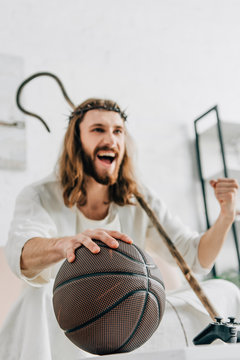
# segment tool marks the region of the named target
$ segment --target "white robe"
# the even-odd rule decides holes
[[[28,279],[21,274],[20,265],[20,257],[22,249],[26,241],[34,237],[42,237],[47,238],[73,235],[85,229],[86,219],[76,207],[69,209],[64,204],[60,184],[55,175],[53,174],[48,177],[24,189],[17,198],[14,216],[9,233],[9,238],[6,249],[7,259],[12,270],[17,276],[25,281],[26,285],[22,294],[7,318],[0,333],[0,359],[9,360],[62,360],[69,359],[74,360],[93,356],[79,349],[68,340],[58,325],[52,307],[52,288],[54,279],[61,263],[46,269],[32,279]],[[165,314],[158,329],[151,339],[137,351],[152,351],[167,347],[185,346],[211,320],[191,289],[168,295]],[[139,247],[145,248],[147,238],[152,243],[152,247],[166,260],[171,263],[176,263],[146,214],[139,205],[129,205],[122,207],[112,204],[109,210],[108,219],[97,224],[103,227],[114,224],[114,230],[118,230],[129,235]],[[197,254],[198,246],[201,235],[192,231],[181,223],[179,219],[171,215],[164,204],[149,192],[146,191],[145,197],[157,215],[160,222],[193,271],[200,274],[206,274],[210,269],[203,269],[199,263]],[[231,300],[233,308],[229,315],[236,316],[240,311],[240,297],[239,290],[232,284],[221,281],[215,283],[214,292],[212,285],[209,286],[208,295],[213,298],[214,303],[219,303],[219,292],[223,291],[224,285],[231,293]],[[218,311],[227,317],[228,306],[222,306],[221,300]],[[214,296],[218,288],[218,296]]]

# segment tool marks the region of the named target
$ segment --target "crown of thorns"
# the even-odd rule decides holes
[[[114,106],[106,105],[108,104],[101,105],[97,105],[93,103],[89,103],[88,105],[82,108],[79,108],[73,111],[70,116],[69,119],[70,122],[74,116],[82,116],[88,111],[96,109],[102,109],[108,111],[113,111],[119,113],[119,114],[125,122],[127,119],[127,114],[119,108],[116,104]]]

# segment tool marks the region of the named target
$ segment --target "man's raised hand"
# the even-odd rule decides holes
[[[236,212],[236,207],[237,191],[239,187],[237,180],[233,179],[225,178],[221,178],[217,180],[212,180],[211,179],[210,184],[214,189],[215,195],[220,205],[222,215],[232,220],[233,222]]]

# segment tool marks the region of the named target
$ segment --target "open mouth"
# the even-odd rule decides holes
[[[109,165],[112,164],[116,157],[116,154],[112,152],[105,152],[101,151],[97,154],[97,158],[102,162]]]

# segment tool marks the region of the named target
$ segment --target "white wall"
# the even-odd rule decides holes
[[[194,181],[194,154],[189,151],[189,137],[193,132],[193,119],[218,102],[223,119],[240,120],[239,96],[240,92],[240,24],[239,20],[240,2],[236,0],[93,0],[43,0],[38,2],[29,0],[9,0],[0,4],[0,41],[2,53],[24,57],[24,77],[38,71],[51,71],[59,75],[63,81],[69,94],[76,104],[90,96],[110,97],[117,100],[129,113],[129,127],[139,146],[139,166],[146,182],[167,202],[172,210],[181,215],[182,219],[190,225],[199,229],[205,226],[201,201],[196,196],[200,190]],[[42,115],[49,123],[53,133],[48,134],[40,123],[35,119],[27,118],[27,159],[28,163],[26,171],[14,171],[0,170],[0,207],[1,245],[6,242],[8,228],[16,195],[23,186],[46,175],[53,167],[67,122],[69,108],[52,79],[39,79],[34,82],[24,91],[25,105]]]

